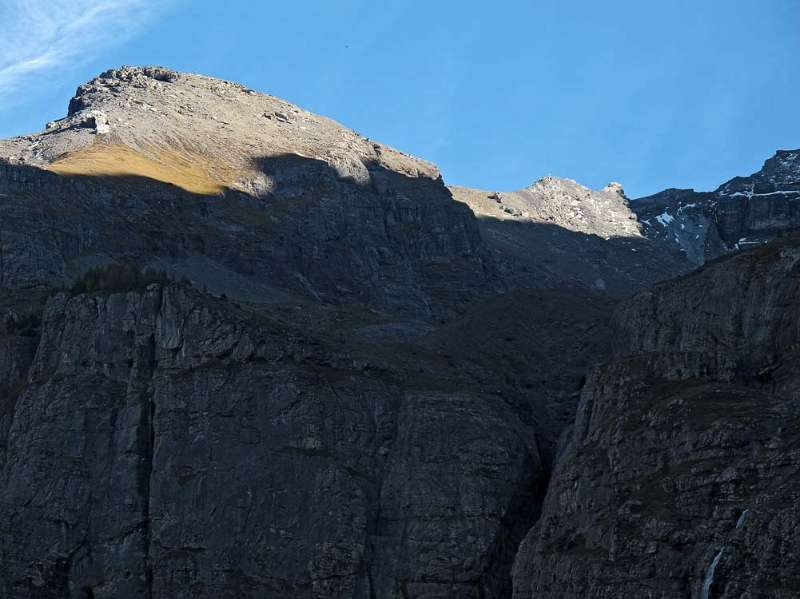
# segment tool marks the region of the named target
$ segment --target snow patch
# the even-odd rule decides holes
[[[742,238],[740,238],[736,244],[737,249],[742,245],[759,245],[763,243],[762,241],[758,240],[752,241],[748,241],[746,237]]]
[[[795,195],[800,194],[800,190],[789,190],[787,191],[776,191],[767,193],[755,194],[751,194],[751,198],[753,196],[758,197],[762,197],[774,195]]]
[[[737,197],[745,197],[749,199],[755,197],[766,197],[776,195],[796,195],[800,194],[800,190],[778,190],[778,191],[763,193],[754,193],[753,191],[737,192],[731,194],[725,193],[721,193],[720,195],[732,198]]]
[[[655,217],[660,224],[665,227],[670,223],[674,221],[674,217],[666,211],[665,212]]]

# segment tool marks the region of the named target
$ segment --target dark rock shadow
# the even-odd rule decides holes
[[[123,259],[142,267],[151,266],[185,276],[210,289],[255,302],[283,301],[291,295],[328,303],[357,302],[384,309],[425,313],[428,317],[448,313],[477,297],[503,289],[470,210],[453,201],[441,181],[409,177],[369,164],[370,183],[365,185],[343,176],[325,162],[291,155],[259,159],[258,165],[273,184],[261,197],[229,189],[217,196],[199,195],[144,177],[62,176],[25,165],[0,164],[0,215],[3,255],[0,284],[19,287],[61,285],[95,264]]]
[[[667,244],[642,237],[616,237],[605,239],[598,236],[569,230],[553,224],[532,223],[486,217],[478,217],[479,225],[485,241],[495,249],[504,275],[510,286],[516,288],[579,289],[612,298],[624,298],[660,281],[672,278],[696,268],[682,253]]]

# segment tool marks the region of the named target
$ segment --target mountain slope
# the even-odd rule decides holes
[[[65,117],[38,134],[0,142],[0,595],[13,599],[78,597],[427,598],[569,596],[679,596],[709,588],[714,593],[796,590],[791,533],[798,523],[787,499],[796,494],[795,381],[797,241],[785,239],[706,265],[701,271],[642,290],[694,267],[673,241],[646,237],[619,185],[593,192],[569,180],[546,178],[520,192],[490,192],[445,186],[435,167],[289,104],[231,83],[154,67],[122,67],[80,86]],[[765,181],[784,186],[793,168],[784,160]]]
[[[212,179],[220,188],[227,187],[259,195],[267,193],[280,184],[260,169],[259,159],[292,155],[325,162],[341,177],[365,184],[369,179],[368,165],[413,177],[437,178],[439,174],[433,165],[367,139],[329,119],[315,115],[277,98],[249,90],[237,84],[199,75],[186,74],[156,67],[125,67],[108,71],[79,88],[70,103],[67,117],[50,123],[42,134],[0,142],[0,155],[27,164],[64,172],[97,175],[124,173],[164,180],[169,173],[153,173],[155,164],[167,170],[174,166],[189,163],[196,173]],[[89,150],[98,143],[139,156],[142,164],[125,160],[121,171],[118,159]]]
[[[793,230],[800,226],[800,150],[781,150],[765,162],[761,170],[748,177],[735,177],[712,192],[696,192],[692,190],[671,189],[634,201],[630,204],[642,223],[644,233],[648,238],[665,242],[681,249],[695,265],[729,252],[761,244],[785,232]]]

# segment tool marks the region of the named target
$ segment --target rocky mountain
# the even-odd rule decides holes
[[[671,189],[632,202],[632,207],[642,224],[644,233],[649,239],[665,241],[680,249],[691,262],[698,265],[726,253],[762,244],[785,232],[796,229],[800,223],[800,150],[781,150],[765,162],[762,169],[749,177],[735,177],[712,192],[697,192],[693,190]]]
[[[315,598],[696,597],[791,596],[799,591],[793,542],[796,450],[792,361],[799,333],[793,306],[800,242],[791,236],[707,264],[697,272],[695,255],[636,220],[656,200],[629,202],[618,183],[595,192],[569,180],[548,177],[517,193],[446,187],[436,167],[278,99],[223,81],[152,66],[111,69],[78,89],[65,117],[36,134],[0,142],[0,596],[12,598]],[[736,202],[761,196],[768,183],[790,192],[792,165],[785,157],[756,181],[725,189]]]
[[[482,355],[469,349],[479,344],[470,321],[457,321],[421,342],[387,342],[380,334],[383,323],[322,306],[293,306],[285,313],[265,312],[208,296],[187,286],[154,284],[132,293],[57,294],[47,301],[38,333],[38,349],[18,357],[29,373],[21,382],[14,368],[6,375],[12,392],[4,396],[0,457],[2,588],[3,597],[79,597],[86,588],[96,597],[188,597],[471,596],[502,597],[510,594],[510,567],[517,545],[535,518],[547,477],[555,435],[571,416],[559,395],[573,397],[580,376],[606,347],[605,310],[589,299],[531,294],[500,298],[485,309],[499,321],[508,304],[517,305],[515,326]],[[537,373],[520,371],[505,362],[504,343],[511,346],[517,364],[559,354],[565,325],[570,327],[570,364],[564,369],[544,361]],[[580,319],[552,320],[568,301]],[[28,348],[24,331],[6,343]]]
[[[45,132],[0,143],[0,191],[6,198],[2,205],[3,241],[0,282],[10,288],[65,284],[91,267],[121,260],[183,276],[215,293],[256,302],[284,301],[289,294],[329,301],[351,301],[423,314],[435,308],[445,310],[484,291],[502,287],[469,209],[453,201],[434,166],[368,140],[327,119],[308,114],[284,102],[215,79],[152,68],[125,68],[105,73],[79,88],[66,118],[50,125]]]
[[[650,239],[642,234],[642,228],[620,183],[612,183],[600,191],[593,191],[571,180],[546,176],[525,189],[511,192],[490,192],[455,186],[450,187],[454,198],[468,205],[476,215],[484,238],[500,257],[498,261],[514,284],[527,287],[544,285],[553,288],[580,288],[618,298],[627,296],[644,287],[690,270],[693,266],[677,248],[658,239]]]

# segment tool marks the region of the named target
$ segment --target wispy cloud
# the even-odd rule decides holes
[[[58,69],[75,66],[94,57],[102,50],[125,41],[168,4],[170,0],[0,0],[0,99],[6,99],[36,78],[45,78]]]

